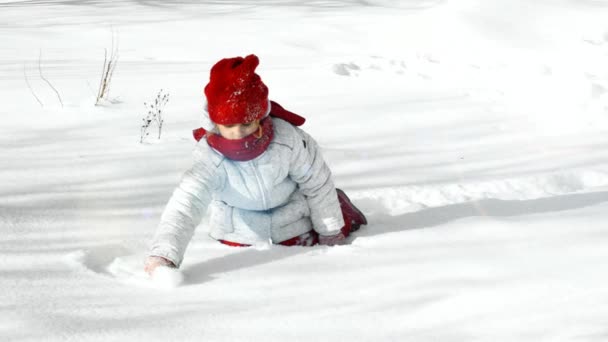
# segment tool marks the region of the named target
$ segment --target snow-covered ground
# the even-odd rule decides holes
[[[608,336],[608,103],[608,0],[530,0],[206,1],[127,1],[26,0],[0,3],[0,341],[607,341]],[[258,70],[275,100],[309,119],[304,127],[320,142],[337,184],[361,207],[371,221],[344,246],[307,248],[267,246],[244,249],[226,247],[211,240],[202,224],[188,251],[182,269],[185,280],[178,288],[163,288],[143,276],[140,264],[166,201],[191,161],[192,129],[200,125],[203,90],[211,65],[221,58],[256,53],[262,61]],[[142,103],[152,101],[160,89],[170,94],[161,140],[150,137],[140,145],[140,123],[147,110]],[[120,55],[108,102],[94,106],[105,50],[111,48],[113,34]],[[64,106],[42,76],[58,90]]]

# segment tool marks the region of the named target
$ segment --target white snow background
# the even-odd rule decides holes
[[[0,341],[608,341],[608,0],[491,0],[163,1],[25,0],[0,2]],[[318,140],[337,183],[366,214],[370,222],[343,246],[230,248],[209,239],[202,224],[188,250],[181,272],[185,280],[177,287],[163,287],[146,278],[141,269],[147,246],[166,202],[191,161],[192,129],[200,126],[203,94],[210,67],[220,58],[258,54],[259,71],[274,100],[307,118],[304,128]],[[152,135],[140,145],[140,123],[147,110],[142,103],[152,101],[160,89],[170,94],[161,140]],[[113,35],[120,55],[107,102],[94,107],[105,49],[111,49]],[[42,76],[58,90],[64,106]]]

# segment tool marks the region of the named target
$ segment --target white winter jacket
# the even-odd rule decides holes
[[[160,223],[151,245],[150,255],[161,256],[171,261],[177,266],[181,264],[185,250],[204,214],[209,209],[209,229],[211,237],[244,244],[254,244],[261,241],[280,242],[305,233],[313,229],[322,235],[333,235],[338,233],[344,224],[331,173],[323,159],[316,141],[302,130],[278,118],[273,118],[274,137],[266,151],[255,159],[241,162],[228,159],[208,145],[206,139],[201,139],[195,148],[193,166],[185,174],[169,201],[162,215]]]

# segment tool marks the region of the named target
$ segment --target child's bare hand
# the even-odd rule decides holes
[[[144,271],[150,275],[151,276],[152,276],[155,269],[160,266],[177,267],[171,261],[165,258],[158,256],[148,256],[145,262],[144,267]]]
[[[319,235],[319,244],[321,245],[325,245],[330,246],[339,245],[344,243],[346,238],[342,232],[339,233],[335,235],[327,236]]]

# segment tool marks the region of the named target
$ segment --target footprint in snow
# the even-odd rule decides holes
[[[388,71],[400,75],[404,75],[407,68],[404,60],[391,59],[389,60],[383,57],[377,56],[370,56],[371,60],[345,63],[338,63],[333,65],[332,69],[335,74],[342,76],[359,76],[363,72],[371,71],[376,72]],[[361,65],[367,65],[364,67]]]
[[[340,63],[338,64],[334,64],[333,69],[334,73],[341,76],[352,76],[350,75],[358,76],[358,71],[362,70],[361,69],[357,64],[353,63]]]

